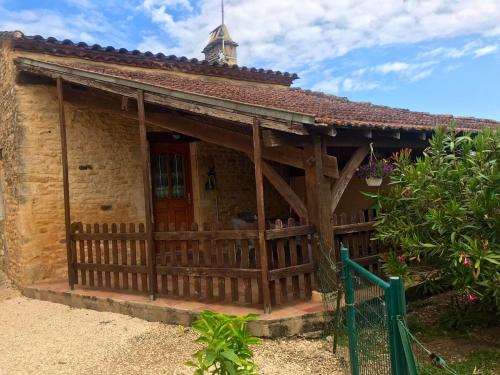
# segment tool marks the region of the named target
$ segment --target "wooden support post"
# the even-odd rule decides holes
[[[267,249],[265,235],[265,214],[264,197],[263,184],[262,161],[262,153],[260,135],[260,123],[258,119],[254,119],[253,126],[253,157],[255,168],[256,196],[257,204],[259,242],[260,263],[261,269],[262,290],[264,310],[265,315],[271,313],[271,305],[269,284],[268,271],[268,266]]]
[[[63,86],[63,82],[61,78],[57,78],[57,89],[59,109],[59,122],[60,126],[61,148],[63,179],[64,210],[65,224],[66,247],[67,251],[68,280],[71,291],[74,289],[75,279],[75,272],[73,254],[71,247],[71,219],[70,208],[69,185],[68,158],[67,147],[66,126],[64,108]]]
[[[321,244],[326,249],[333,249],[333,234],[330,209],[331,191],[331,180],[323,175],[322,171],[323,169],[324,156],[326,153],[326,146],[324,142],[323,136],[315,135],[312,139],[312,143],[306,147],[305,174],[305,179],[307,199],[307,203],[310,223],[315,225]],[[317,258],[313,261],[317,262],[318,254],[312,254]]]
[[[365,158],[369,152],[369,145],[363,145],[358,148],[344,167],[341,172],[339,178],[336,182],[333,188],[331,204],[330,213],[333,214],[344,192],[352,178],[355,172]]]
[[[137,97],[140,138],[141,155],[143,170],[144,197],[146,222],[145,222],[147,242],[147,251],[149,260],[148,264],[149,284],[150,299],[154,301],[157,288],[156,265],[156,260],[153,235],[152,201],[151,194],[150,157],[147,136],[144,101],[144,92],[140,90]]]

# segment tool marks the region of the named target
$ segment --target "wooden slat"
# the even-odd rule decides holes
[[[342,225],[337,225],[333,227],[334,233],[335,234],[337,235],[354,233],[367,231],[371,231],[375,228],[373,226],[375,222],[374,221],[370,221],[368,222],[361,222]]]
[[[106,264],[110,264],[110,254],[109,241],[104,239],[103,244],[103,263]],[[110,272],[105,272],[104,277],[104,284],[107,289],[111,288],[111,276]],[[109,231],[108,224],[104,223],[103,226],[103,231],[102,229],[103,234],[108,234]]]
[[[91,239],[86,241],[87,249],[87,263],[90,264],[94,263],[93,256],[93,248]],[[91,270],[89,270],[89,286],[93,287],[95,284],[94,276],[94,272]],[[90,224],[86,224],[85,229],[87,233],[91,233],[92,232],[92,228]]]
[[[136,266],[129,265],[125,265],[117,264],[119,265],[109,264],[98,264],[94,263],[92,264],[77,264],[77,269],[82,270],[88,270],[92,272],[94,271],[101,272],[129,273],[147,274],[148,270],[147,266],[143,266],[135,265]]]
[[[137,264],[137,257],[136,240],[131,240],[130,243],[130,262],[131,266],[136,266]],[[138,289],[138,277],[137,273],[132,273],[131,277],[132,281],[132,290],[137,291]],[[131,223],[129,226],[129,232],[131,233],[135,233],[135,224]]]
[[[200,231],[196,232],[192,231],[180,231],[160,232],[154,232],[154,240],[162,240],[171,241],[175,240],[179,241],[186,240],[188,241],[193,240],[202,240],[247,239],[258,239],[258,230],[230,230]]]
[[[83,240],[78,240],[79,246],[79,252],[80,256],[79,263],[84,264],[86,263],[85,250],[85,244]],[[81,270],[81,284],[83,285],[87,285],[87,281],[86,272],[85,270]],[[83,231],[83,225],[81,222],[77,224],[77,231],[80,233],[84,232]]]
[[[95,251],[95,259],[97,264],[101,264],[102,263],[101,250],[101,244],[100,240],[96,240],[94,241]],[[97,286],[102,288],[103,286],[103,277],[102,272],[98,271],[96,277],[97,275]],[[100,232],[100,228],[99,224],[95,223],[94,226],[94,233],[98,233]]]
[[[160,262],[156,264],[164,265],[167,265],[167,253],[166,249],[167,245],[165,241],[161,240],[157,242],[155,247],[159,253],[160,258]],[[159,286],[159,292],[163,294],[168,294],[168,278],[166,274],[164,274],[160,276],[161,280]],[[165,231],[165,225],[162,221],[162,223],[158,223],[158,229],[161,231]]]
[[[174,266],[178,266],[178,256],[177,258],[178,242],[176,241],[171,241],[167,243],[169,247],[170,261],[170,265]],[[171,274],[171,291],[174,296],[179,296],[179,283],[178,274]],[[169,223],[169,228],[168,228],[170,232],[174,232],[176,228],[175,227],[175,223]],[[159,271],[159,267],[156,267],[158,273]]]
[[[73,273],[73,282],[74,284],[78,284],[78,275],[76,267],[77,262],[78,264],[77,253],[77,248],[76,241],[70,238],[70,245],[71,249],[72,257],[71,261],[72,263],[71,269]],[[71,227],[71,233],[73,233],[76,229],[76,224],[72,224]]]
[[[121,259],[121,263],[124,267],[128,265],[128,257],[127,240],[125,239],[121,239],[120,242]],[[123,270],[121,274],[122,276],[122,288],[124,289],[128,289],[129,287],[128,273],[124,271]],[[127,233],[126,226],[126,224],[122,223],[121,222],[119,229],[120,229],[120,233],[123,234]]]
[[[113,265],[118,265],[118,244],[117,240],[113,239],[111,243],[112,245],[112,259]],[[120,289],[119,275],[119,271],[113,271],[113,285],[115,289]],[[115,234],[117,233],[117,226],[114,222],[111,226],[111,232]]]
[[[157,272],[160,274],[169,274],[181,276],[217,277],[223,280],[225,277],[236,278],[240,277],[247,278],[254,278],[260,276],[260,270],[256,269],[244,269],[238,268],[230,269],[223,267],[193,267],[171,266],[163,266],[157,265]],[[222,298],[224,298],[224,288],[221,292],[222,294]]]
[[[266,240],[270,240],[275,239],[307,235],[315,233],[315,227],[311,225],[307,225],[303,226],[297,226],[285,228],[271,229],[266,230],[265,237],[266,235]]]
[[[199,276],[195,276],[192,278],[191,291],[191,295],[198,299],[202,297],[201,288],[201,279]],[[197,240],[193,241],[192,240],[193,262],[193,267],[199,267],[201,263],[200,256],[200,242]],[[194,222],[191,227],[191,231],[198,232],[198,225]]]
[[[314,271],[314,264],[310,263],[306,263],[308,264],[303,264],[295,266],[286,267],[278,269],[270,270],[269,273],[269,280],[277,280],[296,275],[310,273]]]
[[[139,242],[140,254],[140,258],[141,266],[147,266],[147,262],[146,245],[145,240],[140,240]],[[144,293],[148,291],[148,278],[146,274],[142,273],[141,276],[141,289]],[[143,223],[139,224],[139,232],[141,233],[145,233],[145,226]]]
[[[188,245],[187,241],[181,241],[181,265],[185,267],[189,265],[188,258],[188,252],[187,245]],[[183,277],[182,282],[183,287],[182,290],[182,294],[185,298],[189,297],[190,293],[190,279],[187,275]],[[186,223],[182,223],[181,226],[181,231],[186,231]]]
[[[126,233],[106,233],[108,234],[102,233],[76,233],[71,235],[74,240],[90,240],[94,241],[105,240],[146,240],[146,233],[130,233],[124,232]]]

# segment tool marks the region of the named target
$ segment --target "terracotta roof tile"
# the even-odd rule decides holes
[[[416,112],[368,103],[350,101],[346,98],[314,92],[297,88],[274,88],[267,86],[236,84],[232,84],[226,81],[205,80],[180,77],[173,74],[142,71],[133,71],[102,65],[82,63],[70,65],[75,68],[129,79],[175,90],[198,94],[250,104],[296,112],[314,116],[317,123],[323,123],[331,125],[360,127],[425,130],[431,130],[437,126],[448,126],[452,120],[458,130],[475,130],[485,127],[500,127],[500,122],[492,120],[480,119],[469,117],[455,117],[451,115],[435,115],[423,112]]]
[[[476,130],[482,127],[500,127],[500,122],[469,117],[455,117],[451,115],[434,115],[429,113],[417,112],[360,102],[352,102],[346,98],[289,87],[278,88],[225,81],[207,80],[185,78],[168,72],[173,70],[190,73],[236,79],[240,81],[251,81],[289,86],[297,78],[295,74],[252,68],[214,64],[184,57],[166,56],[161,53],[155,55],[150,52],[130,51],[123,48],[117,49],[111,46],[105,47],[98,45],[89,46],[84,43],[76,44],[69,40],[60,41],[52,37],[46,39],[40,36],[26,36],[20,32],[0,32],[0,39],[11,39],[15,48],[54,55],[80,58],[82,62],[77,64],[66,64],[71,67],[130,79],[166,88],[256,105],[301,113],[314,116],[317,123],[322,123],[331,125],[376,128],[431,130],[437,126],[446,126],[453,120],[458,130]],[[120,64],[126,66],[161,69],[163,73],[156,70],[135,71],[113,67],[105,63]],[[85,63],[85,59],[103,63],[98,65]]]
[[[7,39],[11,40],[14,48],[27,51],[79,58],[102,62],[150,68],[155,68],[179,71],[251,81],[284,85],[289,86],[299,76],[290,73],[270,70],[251,68],[243,66],[214,63],[209,63],[205,60],[192,59],[171,55],[167,56],[162,53],[143,52],[136,50],[130,51],[124,48],[116,48],[112,46],[105,47],[98,44],[88,45],[83,42],[76,43],[68,39],[61,41],[53,37],[45,38],[39,35],[33,36],[27,36],[19,31],[9,32],[0,30],[0,39]]]

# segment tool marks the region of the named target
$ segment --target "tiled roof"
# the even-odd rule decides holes
[[[475,130],[485,127],[500,127],[500,122],[492,120],[479,119],[470,117],[455,117],[451,115],[435,115],[428,113],[411,111],[404,109],[399,109],[367,103],[350,101],[346,98],[294,88],[274,88],[267,86],[233,84],[223,81],[192,79],[155,71],[134,71],[107,66],[103,64],[90,64],[84,62],[68,65],[70,67],[128,79],[170,89],[271,108],[301,113],[315,117],[316,122],[330,125],[358,127],[404,129],[411,130],[432,130],[435,126],[447,126],[454,120],[457,130]]]
[[[204,60],[190,59],[173,55],[167,56],[162,53],[143,52],[136,50],[130,51],[124,48],[117,48],[110,46],[105,47],[95,44],[90,46],[83,42],[76,43],[67,39],[60,41],[53,37],[45,38],[39,35],[33,36],[26,36],[21,31],[9,32],[0,32],[0,38],[12,40],[13,47],[22,50],[63,56],[80,58],[95,61],[132,66],[163,69],[242,80],[284,85],[289,86],[299,76],[290,73],[270,70],[252,68],[241,66],[215,63],[209,63]]]
[[[206,80],[183,77],[168,72],[173,70],[197,74],[230,78],[241,80],[289,85],[298,76],[287,73],[259,70],[252,68],[214,64],[183,57],[169,56],[122,49],[117,50],[112,47],[88,46],[84,43],[75,44],[69,40],[59,41],[54,38],[45,39],[39,36],[31,37],[25,36],[20,32],[0,32],[0,38],[12,39],[14,47],[24,50],[56,55],[80,58],[82,62],[70,64],[65,62],[66,66],[128,79],[174,90],[182,91],[259,106],[306,114],[314,117],[317,123],[339,126],[417,130],[431,130],[435,127],[449,125],[452,120],[458,130],[475,130],[485,127],[500,127],[500,122],[496,121],[469,117],[455,117],[451,115],[434,115],[429,113],[417,112],[360,102],[352,102],[346,98],[289,87],[274,88],[266,85],[252,85],[239,82],[233,84],[228,81]],[[124,66],[135,66],[147,68],[154,68],[157,70],[131,70]],[[124,65],[121,69],[105,63]],[[91,60],[99,64],[84,61]],[[163,73],[156,69],[164,69]]]

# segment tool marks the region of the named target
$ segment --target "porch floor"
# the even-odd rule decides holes
[[[28,297],[67,305],[77,308],[87,308],[99,311],[105,311],[119,313],[151,321],[157,321],[170,324],[190,325],[201,311],[208,310],[233,315],[245,315],[251,313],[259,314],[258,320],[250,323],[249,328],[252,334],[261,337],[279,337],[300,335],[306,333],[321,330],[324,322],[324,307],[321,302],[309,301],[296,302],[292,304],[273,308],[272,312],[267,315],[263,314],[262,309],[258,307],[231,305],[220,303],[207,303],[160,297],[151,302],[148,296],[136,294],[130,294],[74,287],[73,292],[69,289],[67,279],[54,282],[41,283],[25,288],[22,293]]]

